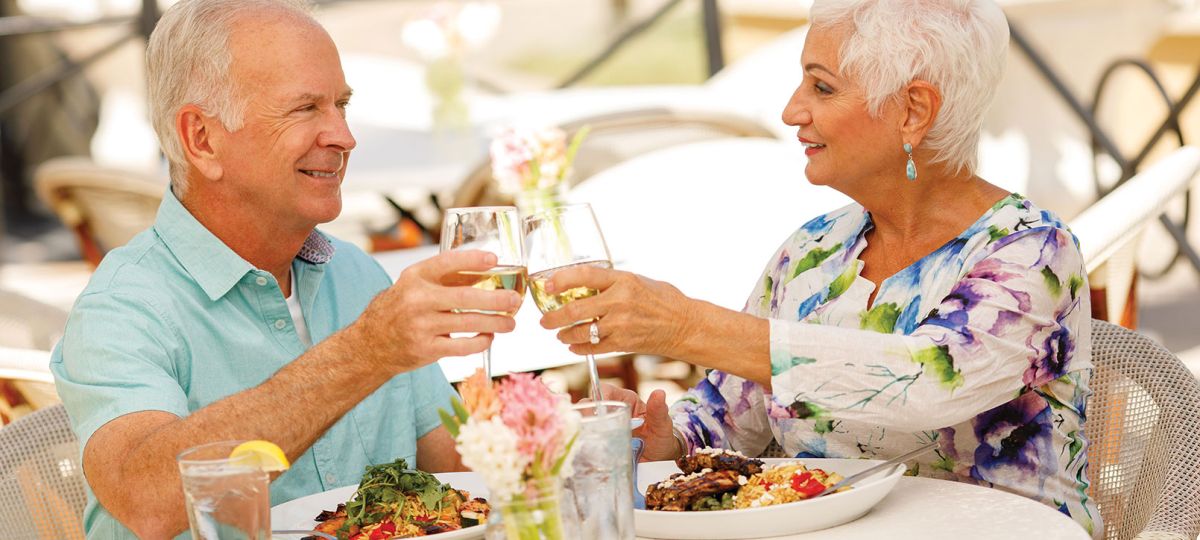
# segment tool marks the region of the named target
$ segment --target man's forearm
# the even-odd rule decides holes
[[[177,534],[188,526],[181,498],[162,495],[180,493],[181,488],[174,457],[188,447],[220,440],[259,439],[271,441],[281,447],[290,460],[296,460],[327,430],[359,402],[387,381],[393,373],[374,367],[372,362],[358,362],[357,328],[353,325],[319,344],[259,385],[217,401],[185,417],[165,424],[140,439],[120,460],[120,484],[128,486],[155,486],[155,489],[126,490],[123,501],[112,501],[126,512],[113,512],[120,518],[136,522],[156,519],[163,527],[154,529],[166,535]],[[157,532],[147,531],[149,536],[157,536]],[[110,501],[100,500],[108,507]]]
[[[314,443],[325,431],[357,404],[391,378],[394,374],[355,359],[360,354],[353,335],[356,327],[351,326],[326,340],[283,368],[260,385],[215,402],[197,411],[162,433],[168,438],[175,436],[190,440],[198,436],[204,440],[259,439],[268,440],[280,446],[291,461],[296,459]]]

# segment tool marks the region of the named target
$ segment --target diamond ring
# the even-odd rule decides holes
[[[596,345],[600,342],[600,338],[598,325],[598,321],[593,321],[589,326],[589,341],[592,345]]]

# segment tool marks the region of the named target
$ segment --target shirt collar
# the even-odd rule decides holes
[[[242,258],[206,228],[180,203],[171,190],[167,189],[159,208],[154,227],[155,231],[179,262],[212,300],[218,300],[231,290],[248,272],[255,270],[254,266]],[[306,240],[297,256],[300,260],[313,264],[323,264],[331,259],[335,249],[331,241],[315,229]]]

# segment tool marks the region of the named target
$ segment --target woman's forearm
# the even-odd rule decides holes
[[[717,306],[706,301],[694,300],[685,310],[682,323],[684,327],[680,342],[671,356],[698,365],[719,370],[761,384],[769,392],[771,383],[770,350],[770,326],[768,320]]]

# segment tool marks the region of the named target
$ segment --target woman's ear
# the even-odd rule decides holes
[[[223,168],[218,160],[215,145],[215,138],[220,136],[218,124],[220,120],[207,116],[197,105],[189,104],[181,108],[176,116],[176,128],[185,157],[191,166],[205,178],[211,180],[219,180],[223,173]]]
[[[942,100],[940,92],[931,84],[922,80],[913,80],[901,93],[902,103],[906,111],[901,130],[903,139],[916,147],[923,140],[928,132],[932,128],[939,113]]]

